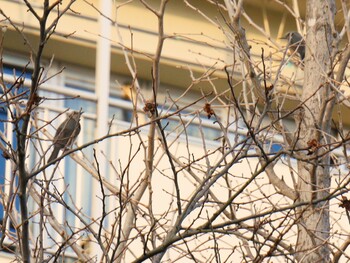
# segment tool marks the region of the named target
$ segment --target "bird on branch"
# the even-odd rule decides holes
[[[288,46],[287,46],[292,53],[293,53],[297,52],[302,60],[304,60],[305,54],[305,42],[302,36],[297,32],[296,32],[292,31],[294,32],[289,32],[283,37],[280,39],[284,39],[288,40]]]
[[[80,118],[83,112],[79,111],[73,111],[67,116],[66,120],[62,122],[58,128],[54,137],[53,144],[53,150],[49,159],[48,158],[48,163],[49,163],[56,159],[61,149],[66,149],[72,145],[75,141],[80,132],[81,128],[80,123]]]

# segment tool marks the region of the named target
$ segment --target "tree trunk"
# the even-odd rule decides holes
[[[332,32],[334,17],[335,5],[335,0],[326,1],[322,0],[307,0],[306,15],[306,53],[304,75],[304,81],[302,97],[303,105],[302,115],[300,128],[299,141],[304,149],[309,147],[309,150],[302,153],[302,161],[298,161],[298,167],[299,177],[298,184],[299,202],[310,202],[310,205],[302,207],[297,210],[297,222],[298,232],[296,248],[296,260],[299,262],[330,262],[330,250],[328,244],[329,233],[330,229],[329,214],[329,205],[327,201],[315,202],[315,200],[321,199],[329,194],[330,179],[329,158],[327,155],[320,157],[327,147],[320,146],[329,143],[327,134],[329,134],[331,129],[331,119],[334,101],[330,97],[332,93],[329,84],[329,80],[332,76],[332,65],[331,61],[333,33]]]

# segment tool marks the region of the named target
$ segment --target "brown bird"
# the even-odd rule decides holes
[[[60,150],[71,146],[75,141],[81,129],[80,123],[79,123],[82,112],[74,111],[67,116],[66,120],[61,123],[56,132],[53,142],[54,149],[49,159],[48,158],[48,163],[49,163],[56,159]]]

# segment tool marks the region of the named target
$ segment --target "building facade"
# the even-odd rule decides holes
[[[97,262],[110,259],[131,262],[166,240],[179,210],[189,214],[183,221],[183,227],[198,227],[237,190],[260,168],[256,151],[249,149],[249,126],[238,116],[233,104],[225,68],[229,68],[237,93],[248,94],[246,81],[240,80],[246,74],[227,17],[221,13],[223,9],[208,1],[169,1],[161,24],[153,11],[161,7],[161,1],[101,1],[76,1],[59,20],[43,51],[41,80],[38,94],[41,100],[31,117],[29,138],[26,150],[26,168],[30,172],[36,171],[45,165],[52,148],[52,140],[55,130],[71,110],[82,110],[81,129],[75,147],[84,147],[38,173],[28,184],[31,251],[35,263],[44,258],[52,262]],[[246,1],[244,26],[251,43],[252,59],[260,59],[263,47],[271,77],[279,69],[286,81],[275,86],[276,91],[284,96],[287,109],[296,103],[292,100],[300,94],[303,72],[297,58],[286,55],[285,43],[277,39],[285,33],[301,25],[288,23],[290,16],[281,5],[267,1]],[[24,1],[0,0],[1,53],[2,57],[2,85],[13,92],[12,96],[27,93],[30,87],[36,48],[39,42],[39,23]],[[224,233],[210,236],[193,237],[190,247],[184,242],[164,255],[163,262],[187,262],[193,257],[202,262],[211,262],[219,255],[231,262],[236,259],[243,260],[250,252],[243,236],[249,231],[241,228],[234,239]],[[11,159],[0,158],[0,183],[3,187],[0,213],[6,233],[3,243],[8,248],[0,253],[1,259],[17,260],[19,251],[16,231],[20,226],[19,204]],[[235,209],[246,206],[252,200],[259,200],[239,213],[241,217],[262,213],[269,196],[279,205],[288,204],[285,198],[279,198],[265,177],[253,183],[252,190],[256,196],[245,190],[238,204],[231,207],[231,220],[235,219]],[[9,106],[4,98],[0,115],[3,146],[16,149],[16,139],[11,116],[22,111],[27,99],[24,95],[21,103]],[[262,147],[272,155],[283,149],[283,136],[271,130],[264,135]],[[295,160],[282,159],[277,161],[278,175],[291,184]],[[222,173],[226,158],[236,156],[243,148],[247,157],[234,163],[216,183],[214,169]],[[71,1],[63,1],[52,12],[47,21],[48,25],[58,17]],[[199,195],[210,182],[214,196],[209,206]],[[152,112],[147,106],[157,96],[157,120],[153,119]],[[31,1],[31,6],[39,15],[45,10],[41,1]],[[293,229],[282,236],[289,240],[295,240],[297,230]],[[259,17],[260,26],[252,26],[249,17]],[[152,160],[148,159],[153,135],[155,139]],[[293,130],[294,121],[287,117],[283,122]],[[198,201],[190,210],[186,205],[191,198]],[[23,85],[16,91],[10,87],[21,81]],[[290,60],[277,69],[281,59]],[[158,228],[152,237],[148,236],[153,227]],[[333,173],[340,173],[346,168],[338,167]],[[154,124],[160,125],[152,135],[151,131]],[[162,47],[159,64],[155,58]],[[11,206],[11,220],[5,219]],[[259,243],[267,235],[259,233]],[[239,97],[248,105],[252,101]],[[252,225],[263,222],[252,219]],[[152,177],[146,177],[150,168]],[[164,45],[158,44],[165,38]]]

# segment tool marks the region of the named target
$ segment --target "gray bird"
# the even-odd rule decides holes
[[[294,52],[298,52],[302,60],[304,60],[305,54],[305,42],[302,36],[297,32],[289,32],[281,39],[287,39],[288,41],[288,47],[294,54]]]
[[[54,149],[49,159],[48,158],[48,163],[49,163],[56,159],[60,150],[69,147],[73,144],[77,137],[80,132],[81,128],[80,123],[79,123],[82,112],[74,111],[67,116],[66,120],[61,123],[56,132],[53,142]]]

